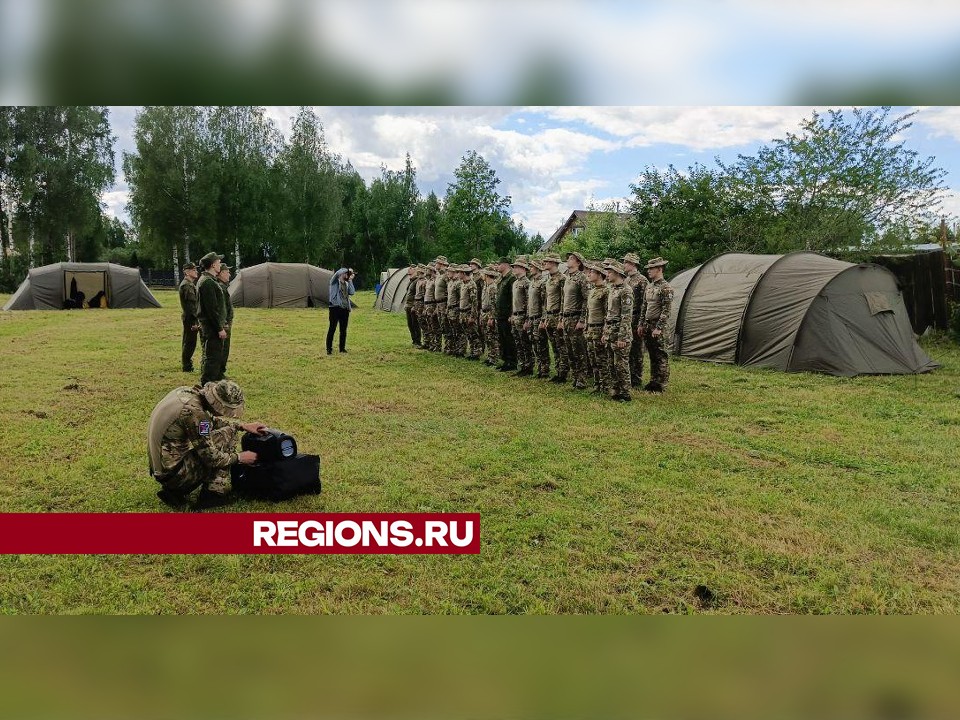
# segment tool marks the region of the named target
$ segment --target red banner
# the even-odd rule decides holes
[[[328,514],[220,513],[201,514],[174,513],[0,513],[0,554],[270,554],[274,553],[359,554],[479,554],[480,515],[476,513],[350,513]]]

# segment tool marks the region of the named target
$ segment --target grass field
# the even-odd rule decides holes
[[[960,349],[942,340],[924,346],[945,367],[925,376],[843,379],[674,361],[670,392],[624,406],[535,379],[505,376],[480,365],[412,349],[403,316],[372,311],[373,295],[361,293],[350,323],[349,354],[325,356],[325,311],[238,309],[229,372],[246,391],[248,416],[293,433],[303,451],[321,454],[324,492],[277,506],[243,501],[229,511],[465,511],[482,513],[482,552],[477,556],[0,556],[0,612],[11,613],[941,613],[960,612]],[[146,472],[145,429],[152,407],[171,388],[197,379],[179,372],[179,312],[175,293],[160,291],[161,310],[0,313],[0,510],[7,512],[165,511]],[[697,585],[710,587],[715,599],[703,605],[693,593]]]

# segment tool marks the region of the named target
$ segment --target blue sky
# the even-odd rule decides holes
[[[752,154],[761,145],[797,129],[801,120],[812,113],[813,107],[777,106],[654,106],[496,107],[317,107],[331,148],[348,159],[368,182],[378,175],[382,164],[393,170],[401,168],[408,151],[418,171],[418,184],[424,195],[432,190],[442,197],[461,157],[469,150],[477,150],[493,166],[501,180],[500,193],[512,196],[512,214],[530,231],[548,237],[573,210],[628,197],[630,185],[645,166],[685,168],[697,161],[712,167],[715,157],[732,162],[739,153]],[[952,219],[960,218],[960,108],[920,107],[903,141],[924,156],[932,155],[948,173],[943,209]],[[118,183],[103,196],[109,213],[125,218],[128,190],[120,169],[122,152],[133,150],[132,132],[136,107],[111,107],[111,120],[117,140]],[[284,134],[288,133],[296,107],[268,107],[267,112]],[[896,108],[897,115],[913,108]]]

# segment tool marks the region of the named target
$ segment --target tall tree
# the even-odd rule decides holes
[[[500,181],[493,169],[478,152],[471,150],[463,158],[454,173],[456,180],[448,185],[444,205],[442,228],[443,244],[448,254],[457,257],[468,257],[476,256],[483,259],[492,257],[505,242],[512,239],[504,232],[509,221],[510,196],[501,196],[497,191]]]
[[[372,254],[383,264],[393,266],[403,265],[423,259],[423,251],[416,227],[416,212],[420,197],[416,182],[416,172],[409,154],[406,154],[404,171],[389,171],[385,166],[381,168],[381,176],[375,180],[370,187],[369,206],[370,241]]]

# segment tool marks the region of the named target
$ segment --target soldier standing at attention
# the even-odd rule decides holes
[[[225,377],[227,362],[229,357],[231,344],[234,313],[234,308],[229,293],[229,284],[231,277],[230,266],[221,263],[221,267],[217,277],[223,295],[225,311],[227,337],[224,341],[223,355],[220,373],[221,379]]]
[[[513,336],[511,320],[513,305],[513,285],[516,278],[511,271],[511,264],[509,258],[501,257],[498,264],[498,268],[501,277],[498,282],[495,309],[497,330],[503,362],[497,369],[501,371],[517,370],[517,351]]]
[[[222,257],[213,251],[201,257],[200,264],[203,272],[197,284],[198,302],[198,317],[201,335],[203,339],[200,384],[222,380],[220,374],[223,362],[223,346],[227,337],[226,326],[226,310],[222,291],[216,277],[220,269]]]
[[[561,310],[562,306],[565,275],[559,271],[560,257],[552,254],[545,257],[543,263],[549,275],[544,283],[544,317],[541,323],[541,328],[546,332],[553,350],[556,373],[550,382],[559,383],[566,383],[569,367],[566,345],[563,339]]]
[[[407,322],[413,346],[416,347],[421,347],[421,339],[420,328],[414,313],[414,305],[417,275],[417,269],[415,265],[410,265],[407,269],[407,273],[409,280],[406,292],[404,298],[404,305]]]
[[[435,307],[434,296],[436,276],[434,261],[427,264],[427,271],[425,279],[425,288],[423,302],[424,306],[421,321],[422,337],[421,339],[422,347],[428,350],[434,350],[435,338],[435,317],[434,313]]]
[[[472,258],[468,264],[472,269],[472,277],[476,290],[475,296],[476,316],[479,318],[482,301],[482,297],[485,285],[481,271],[483,266],[482,262],[476,258]],[[477,325],[477,340],[479,351],[478,359],[482,355],[485,349],[485,334],[481,325]]]
[[[459,317],[463,330],[463,343],[464,356],[472,360],[479,360],[482,354],[482,347],[480,339],[480,330],[479,307],[477,300],[477,286],[472,276],[473,272],[472,264],[462,265],[461,276],[461,291],[459,311]],[[469,342],[469,351],[466,347]]]
[[[587,310],[587,300],[590,290],[590,283],[585,275],[586,261],[579,252],[568,253],[566,260],[568,271],[563,288],[562,321],[561,329],[567,348],[568,359],[573,377],[573,384],[576,389],[586,389],[589,365],[585,335]]]
[[[435,261],[437,269],[437,275],[434,290],[435,311],[434,312],[437,331],[436,347],[437,351],[445,350],[444,343],[448,334],[448,326],[446,312],[448,277],[447,269],[449,265],[446,257],[441,255]]]
[[[628,272],[619,262],[613,261],[608,268],[608,278],[610,282],[603,340],[606,347],[608,371],[611,382],[610,393],[612,398],[621,402],[632,401],[631,392],[630,360],[633,334],[633,290],[625,280]]]
[[[632,325],[635,342],[631,344],[630,362],[631,384],[633,388],[640,388],[642,384],[644,347],[639,335],[639,328],[641,320],[640,312],[646,287],[648,283],[647,278],[639,271],[640,263],[639,255],[633,253],[627,253],[623,259],[624,268],[627,273],[627,283],[633,291],[633,316]]]
[[[518,369],[514,375],[519,376],[528,376],[533,374],[533,357],[528,335],[525,325],[527,317],[527,306],[530,283],[527,274],[530,266],[523,258],[517,258],[512,264],[515,280],[512,286],[512,312],[511,319],[512,333],[516,349]]]
[[[418,347],[422,347],[425,323],[423,315],[427,267],[421,263],[416,266],[416,275],[414,297],[413,314],[415,319],[420,340]]]
[[[461,288],[462,283],[459,278],[460,266],[450,266],[449,271],[447,289],[447,317],[448,323],[447,354],[454,356],[462,356],[460,345],[461,329],[459,319],[459,308]]]
[[[525,327],[531,349],[531,353],[536,365],[536,378],[550,378],[550,368],[549,342],[546,331],[542,326],[545,303],[545,282],[542,263],[531,259],[530,263],[532,275],[528,292],[527,315]]]
[[[483,290],[481,306],[481,326],[485,335],[485,345],[487,352],[487,357],[483,363],[489,366],[495,366],[500,360],[500,349],[496,326],[495,308],[497,289],[497,281],[501,274],[494,268],[488,267],[481,272],[485,284]]]
[[[592,286],[589,293],[587,303],[587,325],[585,333],[589,364],[589,371],[592,375],[594,382],[593,394],[609,394],[610,382],[605,342],[602,340],[607,309],[608,287],[602,265],[598,262],[589,262],[587,266],[587,277]]]
[[[664,267],[669,263],[661,257],[656,257],[648,262],[646,266],[650,281],[645,291],[641,310],[642,336],[650,357],[650,367],[651,381],[644,387],[644,391],[660,393],[665,391],[669,378],[669,352],[670,338],[665,337],[666,328],[670,316],[673,297],[673,290],[663,277]]]
[[[199,323],[197,318],[198,300],[196,285],[198,274],[195,263],[189,262],[183,265],[184,277],[179,286],[179,299],[181,304],[183,329],[182,338],[182,372],[194,372],[193,357],[196,348]]]

